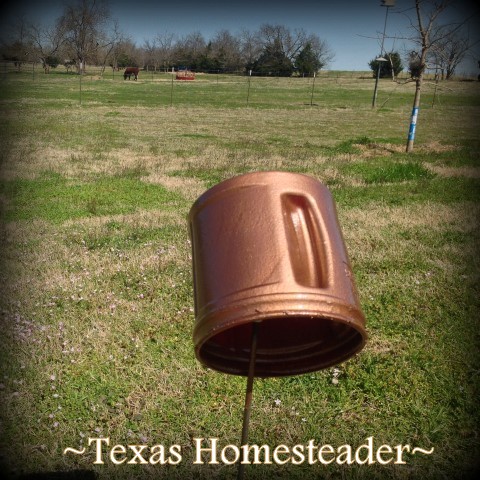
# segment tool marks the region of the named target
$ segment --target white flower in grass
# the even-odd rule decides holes
[[[338,378],[341,372],[341,370],[337,368],[334,368],[332,374],[333,376],[331,382],[332,380],[332,384],[337,385],[339,382]]]
[[[275,399],[274,402],[275,406],[277,406],[277,407],[281,405],[281,400],[279,399]]]

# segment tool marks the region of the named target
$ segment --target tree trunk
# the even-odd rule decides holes
[[[421,89],[426,65],[427,54],[430,47],[429,35],[429,31],[432,25],[432,21],[430,21],[427,28],[425,28],[422,19],[421,10],[420,8],[421,0],[416,0],[415,2],[418,24],[418,28],[420,36],[422,48],[420,58],[420,70],[417,78],[416,79],[416,87],[412,111],[406,150],[407,154],[413,150],[416,127],[420,104]]]
[[[407,153],[412,151],[413,149],[416,127],[418,115],[420,104],[421,88],[423,80],[423,73],[422,71],[416,81],[416,87],[413,106],[412,111],[409,131],[406,149]]]

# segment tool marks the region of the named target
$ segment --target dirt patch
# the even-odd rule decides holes
[[[366,144],[354,144],[353,146],[361,152],[360,156],[363,158],[370,158],[375,157],[381,155],[390,155],[394,153],[398,153],[405,148],[398,145],[384,144],[378,144],[373,142]]]

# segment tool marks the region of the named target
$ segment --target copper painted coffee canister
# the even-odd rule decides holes
[[[195,309],[194,345],[197,359],[205,365],[222,372],[246,376],[248,372],[253,322],[259,322],[255,364],[255,377],[266,377],[295,375],[333,366],[349,358],[362,349],[366,341],[365,320],[359,304],[352,272],[331,194],[325,186],[309,176],[284,172],[256,172],[232,178],[213,187],[200,196],[191,208],[189,222],[192,245]]]

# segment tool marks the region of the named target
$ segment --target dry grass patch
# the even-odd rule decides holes
[[[130,171],[165,170],[166,159],[160,155],[153,155],[138,149],[127,148],[108,150],[98,152],[86,147],[68,149],[48,146],[44,148],[40,143],[36,146],[30,146],[28,150],[17,145],[8,152],[7,164],[12,166],[2,169],[2,179],[9,180],[20,178],[29,179],[35,179],[40,172],[47,171],[57,173],[67,178],[76,178],[80,179],[121,174]]]
[[[361,158],[374,158],[380,155],[384,156],[385,155],[390,155],[396,152],[400,151],[400,146],[397,145],[393,146],[389,144],[384,144],[371,143],[367,144],[353,144],[354,147],[360,150],[360,154]]]
[[[324,184],[331,185],[340,185],[343,187],[360,187],[365,185],[365,182],[362,180],[354,177],[350,175],[341,173],[338,169],[328,167],[321,170],[321,172],[316,176],[319,181]]]
[[[71,227],[83,229],[87,230],[93,234],[105,229],[106,226],[112,222],[116,222],[136,228],[156,228],[169,225],[180,225],[185,223],[185,219],[181,211],[147,210],[142,210],[131,214],[109,215],[72,220],[68,220],[62,224],[66,232]]]
[[[158,299],[158,293],[163,287],[156,272],[160,273],[171,264],[183,270],[190,267],[190,247],[185,219],[181,212],[142,211],[135,214],[88,218],[66,222],[59,230],[46,222],[37,221],[30,225],[23,222],[10,222],[6,227],[8,241],[5,245],[5,257],[12,274],[2,288],[5,298],[23,298],[26,303],[34,303],[52,313],[64,308],[78,308],[82,306],[98,313],[108,315],[117,310],[132,312],[142,309],[142,301]],[[144,242],[129,239],[138,232],[146,232]],[[175,229],[163,239],[163,229]],[[159,314],[164,309],[160,303],[158,307]],[[140,248],[131,247],[133,243]],[[12,245],[17,245],[14,251]]]
[[[377,332],[369,332],[370,334],[368,340],[368,342],[365,347],[366,351],[368,351],[376,355],[382,355],[400,351],[399,350],[399,342],[387,337],[379,335]]]
[[[142,181],[159,184],[170,190],[179,192],[182,196],[188,200],[193,201],[205,191],[205,185],[199,180],[194,178],[184,177],[176,177],[168,176],[157,173],[151,173],[150,175],[141,178]]]
[[[434,271],[448,275],[458,275],[465,259],[474,258],[475,254],[474,247],[470,244],[466,244],[460,239],[465,235],[472,235],[479,228],[480,207],[474,204],[457,206],[433,204],[392,207],[372,206],[368,209],[357,208],[340,211],[339,215],[351,260],[354,268],[376,274],[372,291],[367,282],[361,289],[367,297],[374,296],[373,292],[378,292],[379,288],[388,288],[388,283],[399,275],[407,276],[410,285],[429,281],[428,276]],[[382,272],[388,272],[389,279],[377,276]]]
[[[480,167],[463,166],[461,167],[450,167],[435,165],[428,164],[425,166],[435,173],[441,176],[446,177],[457,177],[476,178],[480,178]]]
[[[461,148],[460,146],[443,144],[438,141],[432,141],[418,147],[420,151],[427,153],[440,153],[456,151],[460,150]]]
[[[457,206],[426,203],[395,207],[378,205],[370,205],[368,209],[356,208],[343,210],[338,214],[346,227],[355,231],[358,226],[366,231],[373,232],[388,227],[401,228],[405,229],[423,227],[433,230],[442,230],[446,227],[455,229],[464,232],[472,231],[479,227],[480,205],[474,204]]]
[[[374,158],[380,156],[389,156],[393,154],[400,154],[405,153],[405,145],[401,144],[383,143],[372,142],[367,144],[353,144],[354,147],[361,151],[361,158]],[[415,146],[415,151],[422,153],[441,153],[461,150],[459,146],[451,145],[444,145],[437,141],[432,141],[425,144],[419,144]]]

